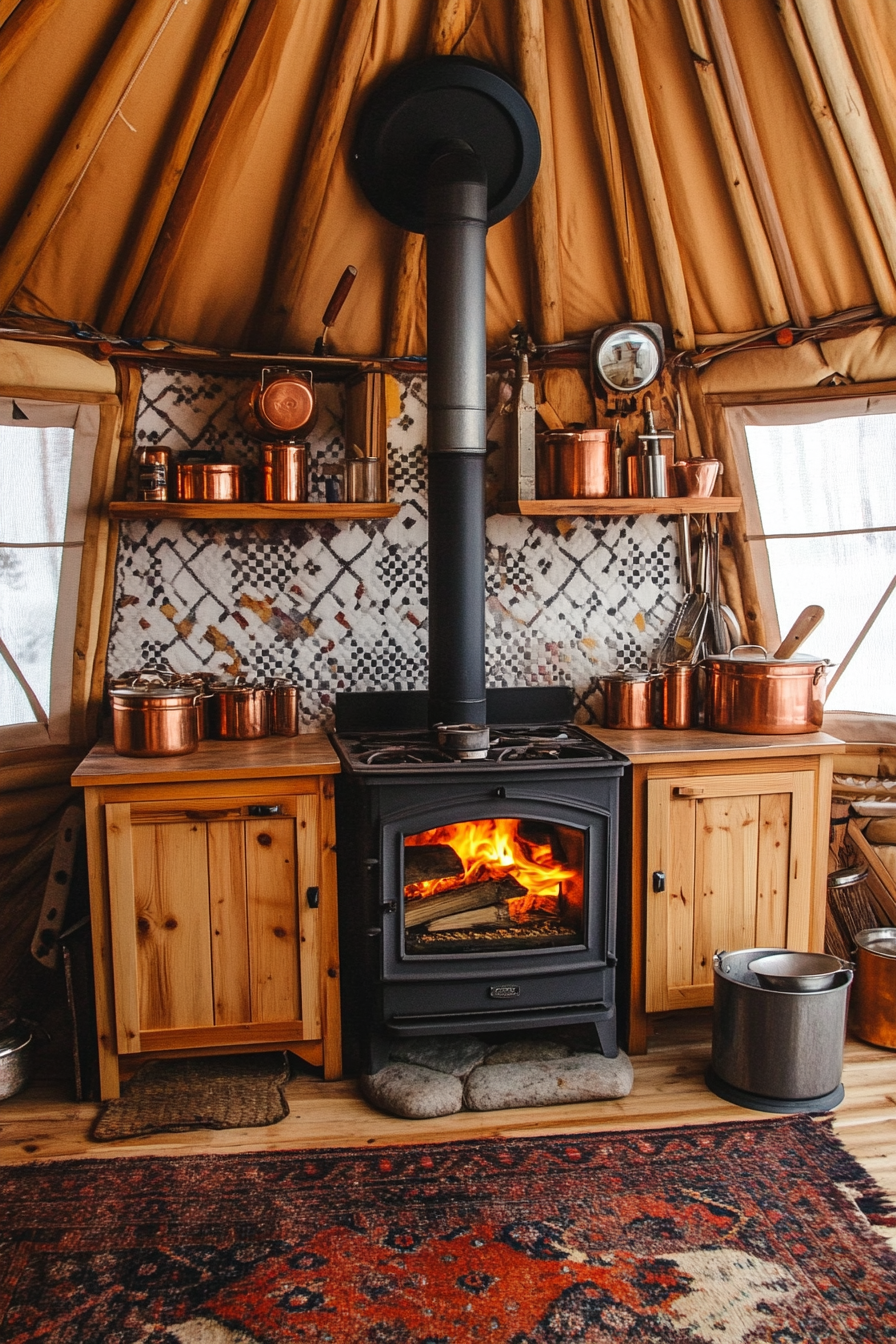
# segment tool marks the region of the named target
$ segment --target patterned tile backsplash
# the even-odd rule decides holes
[[[164,658],[178,670],[200,669],[254,678],[283,673],[302,687],[302,724],[308,729],[328,723],[339,690],[423,689],[427,683],[427,535],[425,378],[409,376],[401,381],[401,415],[389,424],[391,498],[401,506],[396,518],[363,522],[125,522],[121,526],[108,665],[112,673]],[[614,668],[643,666],[681,595],[675,525],[663,517],[528,519],[494,514],[487,519],[487,674],[489,686],[569,684],[574,688],[579,721],[594,720],[596,677]],[[244,380],[154,368],[146,369],[137,417],[136,448],[161,441],[176,451],[213,443],[229,460],[254,465],[258,449],[236,422],[232,407]],[[342,457],[342,389],[337,383],[317,386],[320,409],[309,456],[310,499],[324,499],[320,463]],[[490,438],[501,434],[501,417],[492,417]]]

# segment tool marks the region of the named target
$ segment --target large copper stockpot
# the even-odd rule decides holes
[[[231,740],[243,740],[263,738],[270,734],[270,697],[267,688],[239,680],[233,682],[214,684],[212,688],[213,698],[213,724],[216,737]]]
[[[109,696],[112,708],[114,749],[119,754],[138,757],[151,757],[188,754],[197,750],[199,740],[197,706],[201,698],[192,687],[132,686],[110,689]]]
[[[624,728],[631,729],[651,727],[653,722],[653,699],[655,675],[647,672],[619,671],[600,677],[600,682],[604,697],[604,726],[611,728]]]
[[[855,935],[855,976],[851,1005],[851,1024],[854,1031],[862,1040],[896,1050],[896,929],[887,927],[863,930]]]
[[[242,466],[232,464],[195,462],[191,463],[177,463],[175,469],[175,493],[177,501],[212,502],[236,502],[243,498]]]
[[[762,646],[746,645],[735,648],[727,655],[713,655],[704,660],[707,676],[705,711],[706,727],[716,731],[752,734],[791,734],[813,732],[822,727],[826,680],[827,661],[814,658],[796,656],[786,659],[772,658]]]
[[[290,371],[265,368],[259,381],[246,387],[237,398],[235,406],[236,417],[246,432],[253,437],[265,440],[278,437],[291,438],[300,431],[311,429],[316,419],[316,408],[312,373],[308,371]]]

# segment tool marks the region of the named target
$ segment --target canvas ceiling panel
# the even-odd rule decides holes
[[[0,232],[5,237],[10,233],[91,82],[130,8],[132,0],[65,0],[45,23],[0,86],[0,212]]]
[[[158,332],[187,341],[237,347],[243,344],[292,195],[334,32],[334,10],[313,0],[287,0],[279,5],[225,128],[153,323]]]
[[[684,270],[694,328],[701,332],[739,332],[764,326],[764,319],[706,113],[677,5],[666,0],[633,0],[632,13],[644,86],[678,246]]]
[[[813,317],[876,302],[850,228],[834,177],[773,6],[765,0],[725,0],[724,9],[761,147],[796,268]]]
[[[565,330],[568,334],[584,332],[608,323],[627,310],[628,301],[614,229],[601,152],[593,130],[588,92],[568,0],[545,0],[545,23],[552,36],[547,48],[557,194]]]
[[[19,297],[19,306],[45,313],[64,312],[80,320],[98,321],[109,288],[140,212],[142,200],[151,187],[179,105],[183,100],[211,39],[217,7],[213,0],[192,0],[191,4],[177,7],[117,115],[111,124],[72,199],[28,273],[27,284]]]

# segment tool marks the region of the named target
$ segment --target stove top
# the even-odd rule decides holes
[[[346,769],[354,773],[377,772],[404,772],[437,769],[456,770],[466,768],[481,770],[499,766],[543,769],[574,764],[620,763],[626,761],[624,757],[572,724],[551,724],[539,726],[491,725],[488,751],[481,759],[459,759],[441,747],[434,732],[416,731],[337,733],[331,736]]]

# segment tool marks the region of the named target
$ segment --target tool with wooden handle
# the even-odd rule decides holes
[[[778,647],[772,655],[775,659],[788,659],[796,652],[808,636],[821,622],[824,618],[825,613],[823,607],[816,605],[808,605],[798,616]]]
[[[313,352],[314,356],[323,356],[326,352],[326,342],[329,329],[335,322],[345,302],[357,276],[357,268],[349,265],[345,269],[330,299],[322,319],[323,327],[322,333],[316,340]]]

